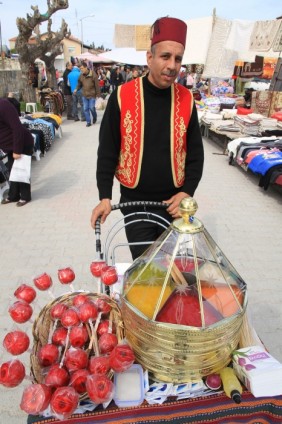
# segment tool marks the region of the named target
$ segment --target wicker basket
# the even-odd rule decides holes
[[[48,343],[49,335],[53,328],[54,322],[50,315],[50,311],[53,306],[59,303],[62,303],[70,307],[73,303],[73,298],[79,294],[86,294],[89,299],[94,301],[99,298],[102,298],[112,307],[109,318],[115,325],[117,338],[119,343],[124,337],[123,323],[120,310],[116,302],[108,296],[104,294],[100,294],[88,292],[71,292],[73,293],[68,293],[57,298],[45,306],[41,311],[35,321],[32,328],[34,342],[30,358],[30,364],[31,376],[34,382],[39,383],[44,383],[44,376],[42,372],[42,368],[39,363],[38,358],[38,353],[41,347]],[[86,325],[89,336],[90,342],[84,347],[89,357],[94,356],[95,352],[93,340],[93,335],[90,326]],[[88,394],[82,394],[80,399],[85,399]],[[62,349],[60,361],[64,352],[64,349]],[[112,377],[112,373],[110,372],[108,377]],[[56,328],[60,327],[59,323]]]

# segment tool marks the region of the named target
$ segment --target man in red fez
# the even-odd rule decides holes
[[[197,112],[191,91],[175,82],[180,71],[186,40],[187,27],[185,22],[175,18],[165,17],[157,20],[152,26],[151,49],[147,53],[148,74],[122,85],[111,94],[100,127],[97,167],[97,180],[100,202],[92,211],[91,222],[94,229],[97,218],[101,215],[101,224],[105,221],[111,210],[112,188],[114,176],[120,181],[121,203],[136,201],[156,201],[168,204],[167,210],[149,209],[167,220],[167,226],[175,218],[179,216],[178,207],[184,197],[193,196],[202,176],[204,156],[202,139],[199,127]],[[156,240],[165,229],[160,225],[142,221],[125,227],[128,243],[137,243]],[[130,247],[133,259],[141,255],[147,245],[134,245]],[[139,211],[140,207],[122,207],[123,214]],[[131,218],[126,217],[126,223]]]

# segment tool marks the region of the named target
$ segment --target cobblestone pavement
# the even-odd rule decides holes
[[[2,244],[0,285],[1,289],[0,334],[2,341],[6,332],[15,327],[7,312],[9,305],[12,301],[15,288],[21,283],[32,284],[32,279],[43,272],[49,273],[53,278],[55,296],[64,293],[64,287],[58,283],[57,269],[67,266],[72,266],[76,274],[74,288],[96,290],[95,282],[89,271],[89,265],[96,256],[94,233],[90,226],[90,213],[98,199],[95,181],[95,168],[99,126],[103,113],[99,111],[97,124],[86,129],[85,123],[63,120],[63,139],[57,136],[52,148],[40,161],[32,160],[32,202],[21,209],[12,204],[0,206],[1,238]],[[236,166],[229,166],[227,157],[220,154],[223,148],[205,138],[205,164],[204,175],[195,196],[199,206],[197,217],[201,219],[209,232],[230,261],[248,284],[249,309],[254,326],[273,356],[282,361],[282,318],[281,311],[282,297],[281,284],[282,232],[281,193],[271,187],[265,193],[258,185],[258,178]],[[25,382],[18,389],[1,389],[1,421],[16,424],[26,422],[26,415],[20,411],[19,404]],[[37,300],[34,304],[34,317],[38,313],[41,307],[51,300],[47,292],[38,292]],[[106,236],[109,230],[119,217],[119,212],[113,212],[102,228],[102,240]],[[113,204],[119,202],[119,188],[115,183]],[[125,241],[125,237],[123,233],[117,235],[118,241]],[[28,352],[22,356],[23,361],[28,365]],[[30,332],[32,323],[21,325]],[[126,261],[127,252],[123,251],[121,260]],[[2,360],[8,360],[8,355],[2,351]]]

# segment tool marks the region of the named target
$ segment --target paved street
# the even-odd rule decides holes
[[[13,292],[20,283],[32,284],[32,279],[42,273],[47,272],[52,276],[54,284],[54,292],[56,296],[64,292],[64,287],[59,284],[57,277],[57,270],[70,265],[76,273],[74,288],[95,290],[95,282],[89,271],[89,266],[95,257],[95,237],[90,225],[90,216],[92,208],[98,201],[97,190],[95,184],[95,169],[99,127],[102,115],[100,110],[97,124],[87,129],[83,122],[64,121],[62,126],[63,138],[56,137],[55,141],[49,152],[40,161],[32,160],[32,203],[18,209],[14,204],[0,205],[1,240],[2,244],[0,285],[1,289],[0,330],[1,342],[6,332],[15,327],[7,312],[9,305],[13,300]],[[265,193],[258,185],[258,177],[244,171],[236,166],[229,166],[227,157],[220,154],[223,149],[212,141],[205,139],[205,163],[204,176],[195,196],[199,206],[197,217],[201,219],[209,232],[230,261],[247,283],[248,287],[249,308],[254,326],[273,356],[282,361],[282,292],[281,288],[282,280],[281,266],[282,256],[282,194],[271,187]],[[19,388],[11,389],[0,388],[1,394],[0,414],[2,423],[17,424],[26,422],[26,415],[20,411],[19,404],[24,383]],[[52,299],[46,292],[39,292],[34,307],[34,319],[42,306]],[[102,229],[102,240],[119,216],[119,212],[113,212]],[[119,187],[115,184],[113,204],[119,202]],[[8,355],[2,351],[2,361],[10,359]],[[118,240],[125,241],[124,234],[118,234]],[[21,357],[28,364],[28,352]],[[28,324],[21,327],[30,331],[32,324]],[[126,262],[126,252],[122,252],[122,260]]]

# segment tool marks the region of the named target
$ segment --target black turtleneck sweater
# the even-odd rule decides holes
[[[193,196],[202,175],[204,156],[202,139],[199,126],[196,107],[194,105],[192,114],[187,131],[187,152],[185,168],[185,181],[182,187],[176,188],[173,183],[171,164],[170,139],[171,88],[165,89],[160,89],[151,84],[146,76],[143,80],[145,114],[144,147],[140,179],[136,188],[132,189],[120,185],[121,194],[128,200],[145,200],[162,201],[167,200],[173,195],[181,191]],[[117,91],[114,91],[110,96],[101,124],[99,138],[97,169],[97,183],[100,200],[106,198],[112,199],[113,179],[119,156],[121,142],[120,129],[120,111],[117,98]]]

